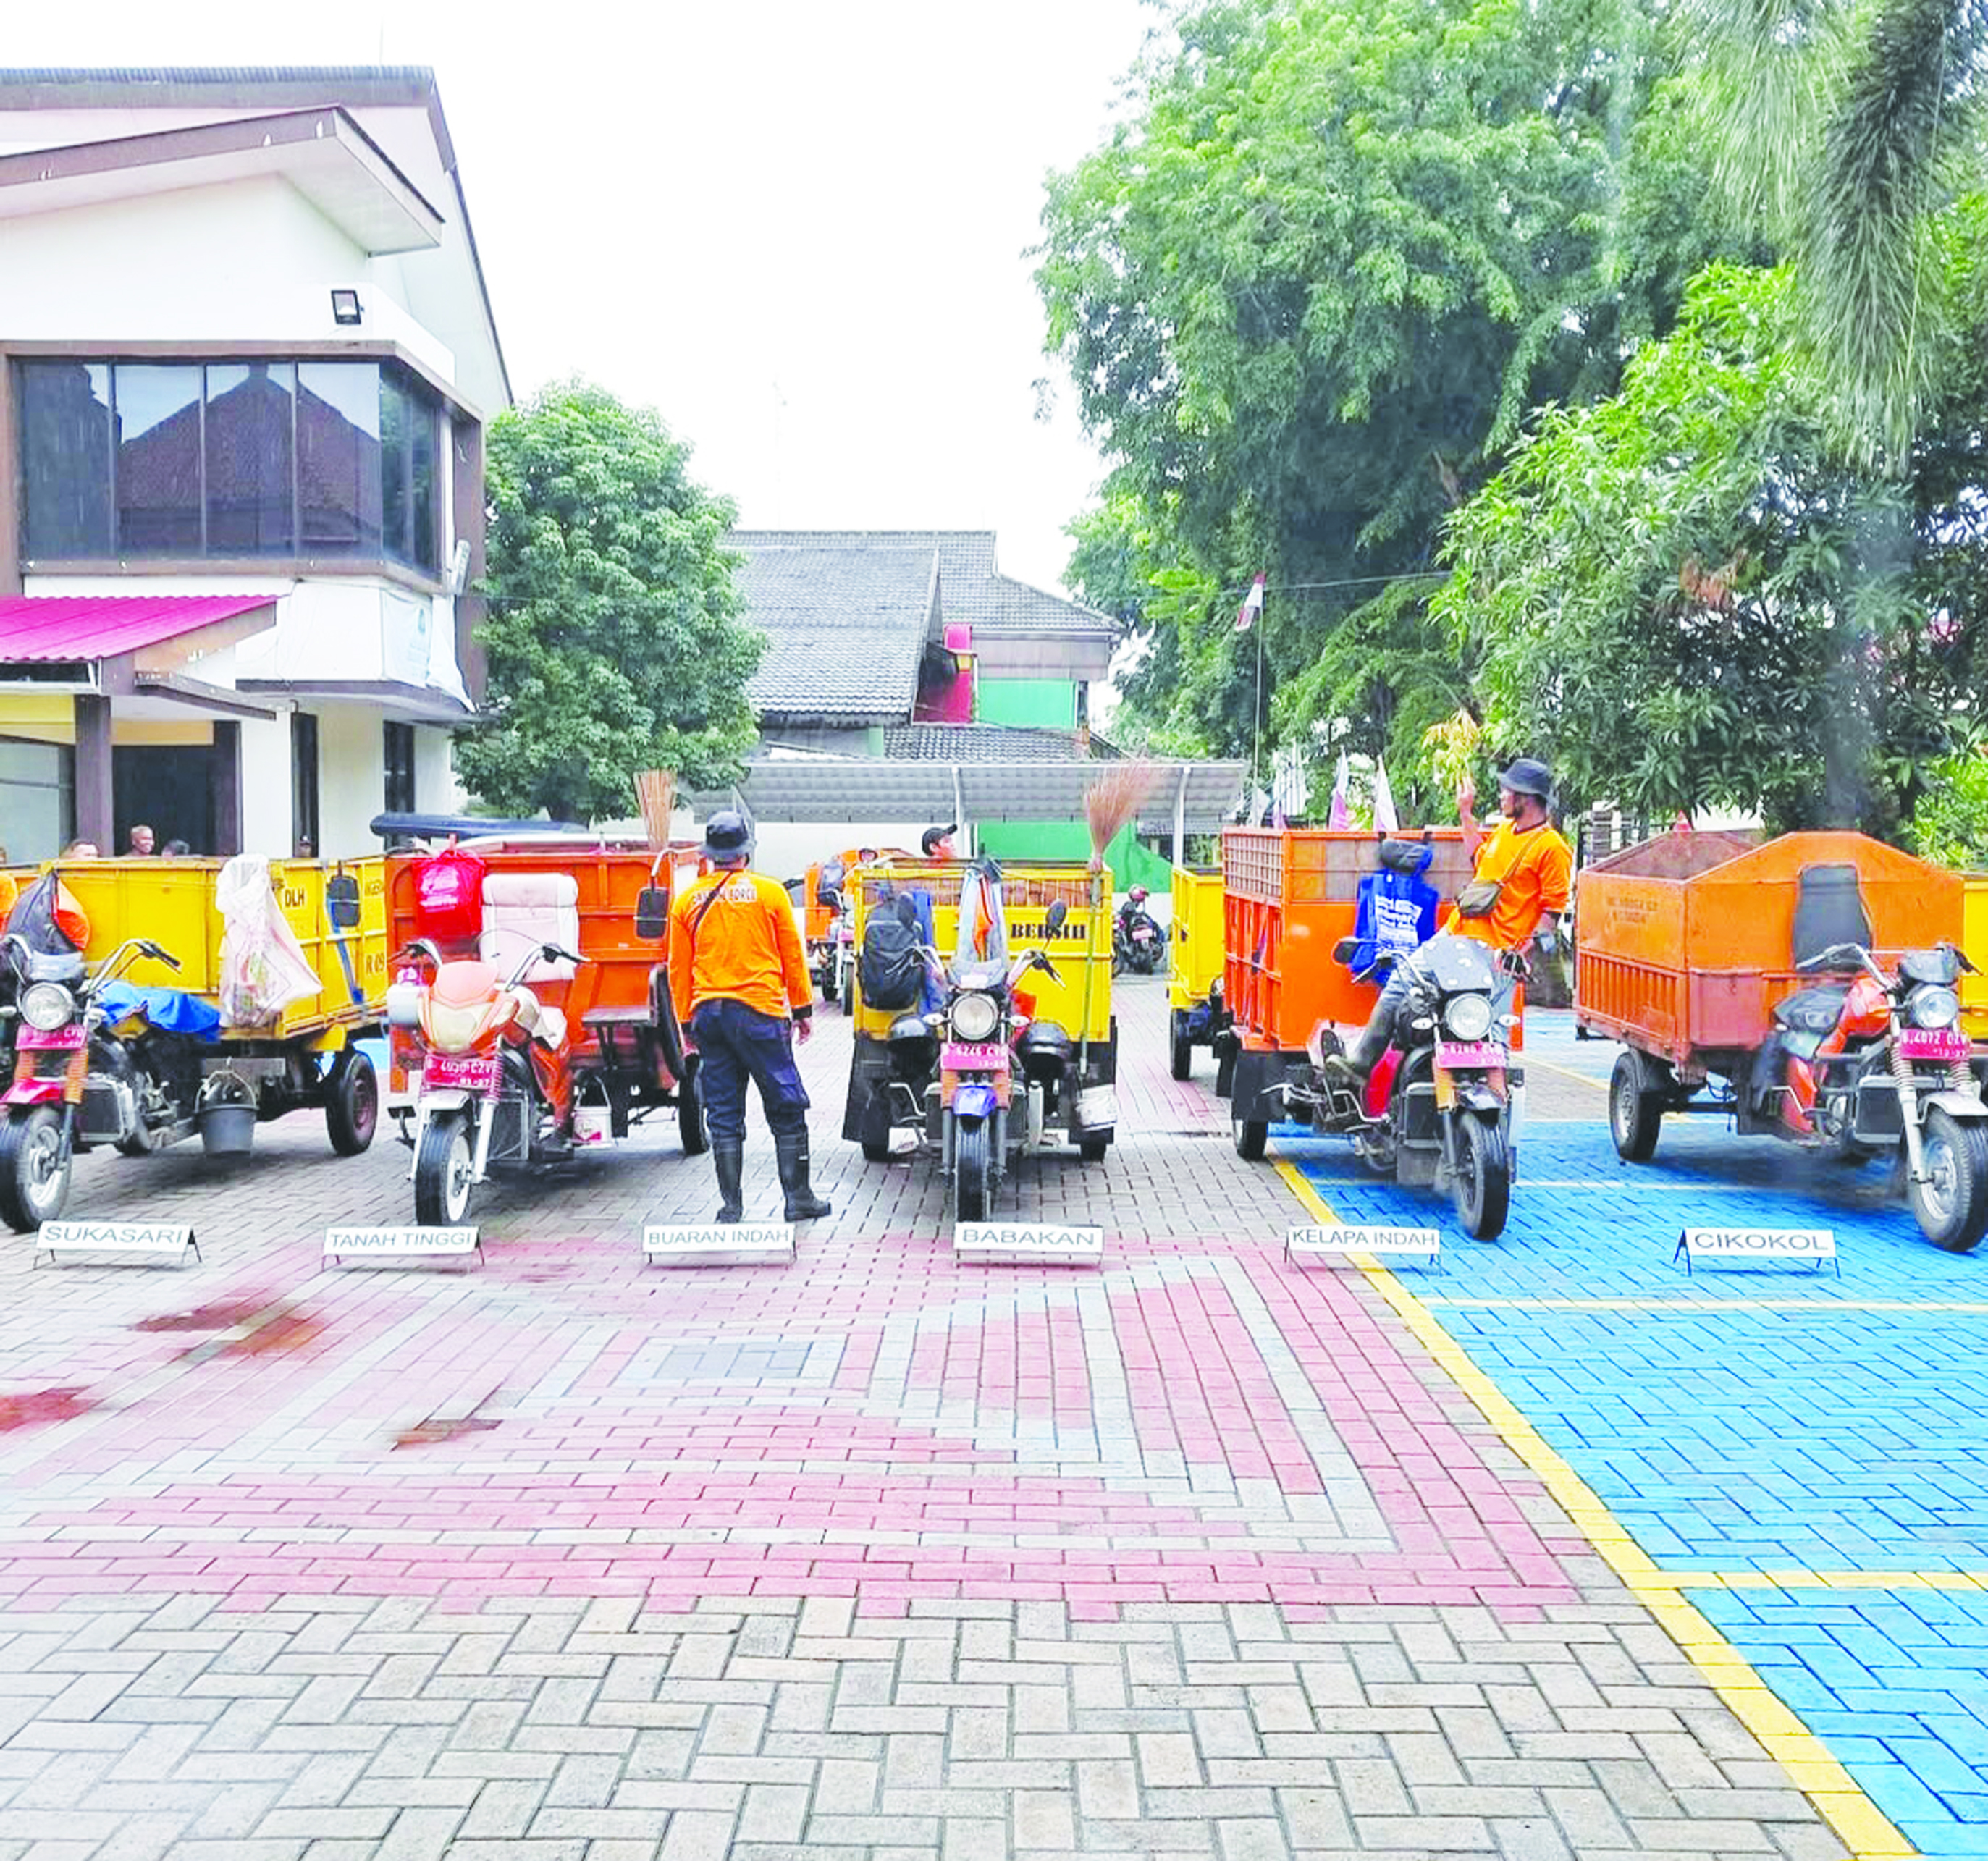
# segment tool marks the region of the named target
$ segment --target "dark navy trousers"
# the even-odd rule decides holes
[[[795,1063],[789,1025],[785,1018],[769,1015],[734,999],[715,998],[699,1004],[692,1013],[690,1029],[701,1057],[698,1077],[710,1136],[714,1142],[743,1142],[748,1079],[758,1086],[769,1126],[776,1135],[803,1131],[810,1102]]]

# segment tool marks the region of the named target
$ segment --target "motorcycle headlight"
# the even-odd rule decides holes
[[[68,989],[59,983],[43,981],[32,984],[19,996],[18,1006],[22,1019],[37,1032],[50,1032],[65,1025],[76,1015],[75,1000]]]
[[[1961,1007],[1956,991],[1943,986],[1928,985],[1913,990],[1908,1003],[1909,1016],[1914,1025],[1922,1029],[1935,1029],[1950,1027],[1957,1021]]]
[[[999,1022],[999,1009],[993,998],[986,993],[972,992],[962,995],[951,1004],[949,1018],[952,1033],[955,1039],[972,1043],[986,1041],[993,1035]]]
[[[1488,995],[1473,993],[1452,996],[1442,1011],[1444,1030],[1458,1041],[1474,1042],[1483,1039],[1489,1032],[1493,1022],[1492,1006]]]

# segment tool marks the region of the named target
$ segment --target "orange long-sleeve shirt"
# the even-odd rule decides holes
[[[686,1025],[698,1004],[716,998],[735,1000],[767,1015],[785,1018],[790,1009],[807,1013],[812,1008],[813,988],[787,893],[777,881],[749,870],[735,869],[706,874],[677,898],[671,912],[670,969],[671,991],[678,1020]],[[706,896],[723,887],[715,903],[702,910]],[[694,934],[691,924],[702,910]]]

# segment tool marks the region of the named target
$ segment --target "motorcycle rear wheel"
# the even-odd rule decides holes
[[[73,1176],[73,1158],[62,1153],[62,1114],[55,1106],[43,1105],[8,1117],[0,1128],[0,1218],[17,1232],[29,1233],[60,1217],[67,1203]]]
[[[698,1068],[691,1066],[679,1081],[676,1089],[681,1147],[685,1155],[700,1155],[707,1152],[710,1145],[708,1127]]]
[[[986,1220],[989,1191],[989,1126],[982,1122],[972,1126],[961,1123],[955,1130],[954,1197],[955,1223]]]
[[[1503,1130],[1484,1118],[1469,1116],[1461,1120],[1458,1131],[1457,1166],[1451,1187],[1459,1223],[1474,1239],[1495,1240],[1502,1232],[1508,1217],[1510,1184],[1510,1155]]]
[[[1192,1076],[1193,1044],[1187,1029],[1188,1015],[1185,1010],[1175,1009],[1172,1012],[1170,1027],[1172,1048],[1172,1077],[1176,1080],[1185,1081]]]
[[[432,1119],[423,1131],[417,1158],[414,1178],[416,1223],[421,1226],[455,1226],[466,1220],[472,1197],[474,1157],[467,1119],[458,1112]]]
[[[370,1057],[354,1049],[348,1049],[334,1066],[327,1084],[325,1110],[329,1140],[336,1154],[347,1157],[359,1155],[370,1147],[377,1129],[380,1101],[376,1070]]]

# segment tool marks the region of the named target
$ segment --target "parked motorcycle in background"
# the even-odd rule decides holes
[[[1147,887],[1137,885],[1131,887],[1117,914],[1114,927],[1114,973],[1129,970],[1136,974],[1156,974],[1166,959],[1166,942],[1160,926],[1145,907],[1150,895]]]

